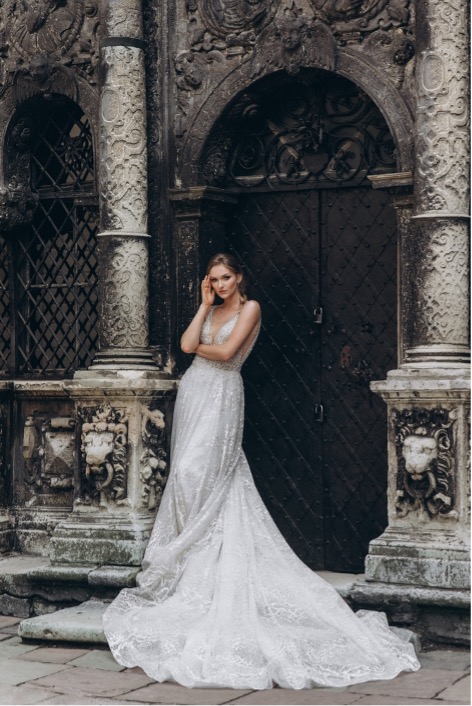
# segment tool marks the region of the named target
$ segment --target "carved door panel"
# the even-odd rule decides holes
[[[243,261],[252,287],[250,293],[263,304],[263,329],[255,350],[245,367],[247,418],[244,443],[255,481],[276,523],[296,553],[312,568],[361,572],[369,540],[380,534],[386,524],[386,417],[383,403],[369,392],[368,381],[384,377],[388,369],[395,367],[396,334],[395,313],[395,218],[385,196],[369,187],[242,194],[227,245]]]

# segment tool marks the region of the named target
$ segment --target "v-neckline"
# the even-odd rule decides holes
[[[211,343],[214,344],[215,340],[222,328],[240,314],[241,309],[238,311],[218,328],[213,336],[213,314],[216,308],[220,308],[218,306],[214,306],[211,310],[210,327],[210,335]]]

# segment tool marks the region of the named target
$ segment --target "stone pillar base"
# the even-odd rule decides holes
[[[466,589],[470,586],[469,467],[468,443],[470,436],[470,378],[468,369],[427,369],[409,368],[390,372],[386,381],[371,383],[371,389],[386,401],[388,409],[388,510],[389,524],[384,534],[370,542],[366,563],[366,582],[382,582],[387,584],[444,589]]]
[[[51,548],[50,559],[56,563],[78,563],[109,564],[125,566],[140,566],[152,528],[154,519],[143,515],[132,517],[107,513],[102,516],[93,517],[88,513],[81,517],[79,513],[73,513],[72,517],[57,527],[51,540]]]
[[[370,543],[365,563],[365,581],[384,582],[390,584],[399,584],[454,589],[467,589],[470,585],[470,555],[469,550],[463,539],[459,537],[452,531],[444,530],[439,534],[425,530],[418,529],[414,534],[405,528],[388,528],[384,534]]]
[[[88,371],[78,373],[73,380],[64,383],[64,388],[73,399],[76,407],[79,455],[78,472],[75,484],[77,490],[72,513],[56,527],[51,540],[51,561],[55,563],[84,563],[140,566],[167,477],[168,468],[171,412],[177,383],[163,374],[146,371]]]
[[[88,371],[93,370],[148,370],[158,374],[159,369],[152,355],[152,352],[147,348],[140,349],[118,348],[111,348],[109,349],[101,349],[96,355],[90,368],[85,371],[80,371],[76,373],[75,378],[88,377]]]

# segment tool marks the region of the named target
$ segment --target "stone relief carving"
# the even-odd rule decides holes
[[[25,477],[25,483],[29,490],[28,505],[72,505],[72,492],[74,485],[75,449],[75,427],[76,421],[73,417],[52,416],[36,413],[27,417],[24,427],[23,436],[23,453]]]
[[[142,505],[149,510],[155,510],[159,505],[167,478],[167,455],[165,447],[166,437],[166,426],[163,412],[158,409],[151,410],[143,406],[142,411],[141,436],[143,447],[143,451],[140,458],[141,465],[140,470],[140,476],[142,483]]]
[[[415,277],[412,284],[416,293],[415,297],[417,304],[414,324],[414,341],[421,344],[436,343],[468,345],[469,319],[467,309],[463,304],[469,297],[468,233],[466,224],[458,220],[440,219],[417,221],[416,253],[413,254],[416,265]]]
[[[332,71],[335,67],[335,56],[336,48],[335,41],[329,26],[307,16],[293,4],[290,8],[285,8],[284,12],[262,34],[255,48],[252,67],[252,75],[255,76],[264,71],[284,68],[291,75],[296,73],[304,66],[318,66]]]
[[[212,89],[214,79],[235,66],[236,61],[250,60],[252,79],[282,68],[291,75],[296,74],[304,67],[317,67],[335,71],[340,49],[354,51],[365,58],[366,66],[381,66],[397,88],[401,88],[408,76],[408,86],[412,79],[412,59],[414,55],[413,10],[409,0],[368,0],[362,3],[357,0],[285,0],[270,7],[270,21],[264,21],[257,25],[257,32],[248,25],[238,34],[227,33],[220,21],[218,34],[212,30],[200,3],[190,0],[186,4],[188,16],[188,41],[180,46],[180,51],[174,60],[176,76],[177,100],[176,132],[179,137],[185,133],[192,113]],[[240,7],[242,0],[233,0]]]
[[[122,238],[109,243],[107,256],[101,258],[101,283],[102,299],[100,304],[102,312],[100,338],[102,347],[111,346],[125,348],[141,347],[146,348],[148,344],[147,317],[148,296],[147,267],[148,259],[146,239]]]
[[[0,7],[0,24],[2,31],[0,38],[0,99],[8,88],[14,88],[19,102],[36,92],[53,92],[64,93],[75,100],[74,95],[77,91],[76,79],[72,68],[94,86],[97,79],[99,28],[98,0],[12,0],[7,0]]]
[[[127,474],[128,464],[127,455],[128,433],[128,418],[125,411],[107,405],[96,408],[79,408],[78,415],[81,422],[81,486],[78,504],[94,505],[105,508],[122,505],[128,505],[127,494]]]
[[[206,52],[224,51],[228,56],[235,56],[244,54],[255,43],[258,32],[271,21],[279,4],[279,0],[188,0],[186,6],[189,17],[189,39],[191,50]]]
[[[421,511],[431,518],[440,518],[457,521],[458,514],[455,508],[455,467],[453,445],[453,427],[455,420],[454,412],[442,408],[432,409],[413,409],[393,410],[392,418],[395,431],[395,441],[397,449],[398,470],[396,498],[397,515],[404,518],[410,511]]]
[[[416,212],[444,210],[450,213],[467,214],[469,203],[468,177],[469,173],[469,135],[470,122],[468,77],[464,68],[468,60],[468,39],[463,3],[453,0],[445,0],[441,2],[427,2],[428,47],[419,56],[416,69],[417,79],[417,106],[418,142],[416,147],[419,194]]]
[[[102,172],[100,181],[102,230],[117,230],[128,229],[132,232],[147,233],[147,191],[145,187],[147,183],[145,81],[142,51],[133,47],[118,47],[106,47],[103,53],[103,62],[105,79],[102,94],[102,118],[100,122],[100,143],[102,162]]]

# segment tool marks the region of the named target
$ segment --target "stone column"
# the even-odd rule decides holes
[[[105,36],[101,41],[100,141],[99,175],[101,230],[99,234],[99,292],[100,310],[99,329],[100,349],[90,369],[76,372],[73,379],[62,384],[75,403],[78,459],[74,488],[73,511],[67,519],[56,527],[51,542],[51,558],[55,568],[48,575],[50,579],[63,574],[62,564],[88,564],[130,567],[140,566],[166,479],[171,410],[177,383],[154,364],[148,345],[149,298],[148,293],[148,261],[147,142],[145,82],[140,0],[107,0],[105,4]]]
[[[386,380],[371,383],[371,389],[384,399],[388,408],[388,527],[382,535],[370,543],[365,572],[366,582],[355,585],[351,597],[359,604],[396,605],[430,639],[467,640],[468,590],[470,583],[469,487],[470,387],[468,331],[469,308],[468,237],[468,79],[467,4],[462,0],[419,0],[416,4],[418,45],[416,71],[417,100],[413,207],[395,196],[400,238],[400,312],[402,346],[399,369],[389,372]]]
[[[141,0],[107,0],[105,4],[105,35],[100,44],[102,77],[100,100],[99,185],[101,230],[99,236],[99,352],[92,365],[91,369],[156,369],[148,345],[148,312],[149,306],[148,283],[147,182],[147,143],[145,78],[141,8]]]
[[[420,0],[416,3],[417,21],[417,42],[416,87],[417,99],[415,149],[417,162],[415,172],[415,242],[409,253],[415,272],[411,309],[412,333],[411,347],[406,351],[406,363],[413,367],[462,367],[470,361],[468,300],[469,296],[468,237],[469,215],[469,137],[468,62],[469,58],[467,3],[463,0]]]

